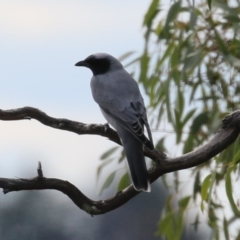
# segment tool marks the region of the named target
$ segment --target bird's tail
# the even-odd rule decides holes
[[[138,191],[143,191],[150,192],[151,189],[147,170],[143,152],[143,144],[138,140],[129,132],[123,128],[118,132],[118,133],[122,142],[126,155],[128,162],[133,183],[134,188]]]

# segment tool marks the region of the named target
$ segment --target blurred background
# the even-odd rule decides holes
[[[63,1],[41,0],[43,1],[13,0],[0,2],[0,103],[0,108],[4,110],[28,106],[38,108],[53,117],[65,118],[86,123],[102,123],[106,122],[91,96],[90,85],[91,72],[87,69],[74,67],[75,63],[85,58],[92,53],[101,52],[109,53],[117,58],[129,51],[142,52],[144,42],[142,24],[144,15],[151,1],[128,0],[124,2],[103,0],[99,1]],[[153,184],[151,194],[140,194],[122,207],[104,215],[92,217],[79,209],[62,193],[55,191],[19,192],[0,195],[0,239],[90,239],[160,239],[155,234],[167,193],[160,180]],[[6,178],[28,178],[35,177],[38,161],[42,163],[44,176],[67,180],[74,184],[87,196],[95,200],[102,199],[112,196],[116,193],[116,188],[109,188],[99,197],[99,191],[106,178],[101,178],[97,181],[96,174],[102,153],[115,145],[106,139],[98,136],[79,136],[73,133],[56,130],[45,126],[34,120],[21,120],[23,121],[0,122],[0,176]],[[190,223],[184,234],[185,239],[190,238],[193,228]]]

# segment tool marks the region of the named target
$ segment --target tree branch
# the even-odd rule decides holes
[[[235,141],[239,134],[240,128],[240,111],[236,111],[229,115],[223,120],[221,128],[209,142],[197,149],[180,157],[174,158],[168,158],[164,159],[164,156],[156,150],[152,151],[145,149],[145,155],[156,161],[158,164],[149,170],[149,175],[151,183],[164,174],[175,171],[190,168],[206,162],[219,153]],[[131,186],[122,191],[118,192],[114,197],[103,201],[94,201],[86,197],[82,192],[69,182],[58,179],[48,178],[43,177],[42,167],[39,163],[38,173],[37,177],[33,179],[14,179],[0,178],[0,188],[3,188],[3,192],[6,193],[14,191],[29,190],[54,189],[62,192],[68,196],[78,207],[92,215],[99,215],[113,210],[124,204],[139,193]],[[115,143],[120,144],[120,141],[115,131],[105,125],[87,124],[77,122],[64,119],[57,119],[49,116],[43,112],[35,108],[27,107],[10,110],[0,110],[0,120],[12,120],[35,119],[48,126],[63,130],[74,132],[78,134],[93,134],[103,136],[108,138]]]
[[[81,135],[87,134],[88,135],[97,135],[101,136],[106,137],[110,140],[120,145],[121,145],[120,140],[116,131],[111,128],[106,124],[102,125],[98,124],[86,124],[62,118],[54,118],[47,115],[47,114],[36,108],[30,107],[25,107],[21,108],[8,110],[0,110],[0,120],[8,121],[17,120],[29,120],[33,119],[37,120],[43,124],[47,126],[61,130],[69,131]],[[145,155],[155,161],[160,157],[165,159],[165,155],[159,153],[153,152],[146,148],[144,151]]]

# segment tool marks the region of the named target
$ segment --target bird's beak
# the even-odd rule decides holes
[[[84,61],[80,61],[75,64],[75,66],[81,66],[88,67],[89,66],[87,62],[83,60]]]

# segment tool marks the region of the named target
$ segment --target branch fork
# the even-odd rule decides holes
[[[240,109],[227,116],[222,120],[222,125],[218,131],[209,142],[193,151],[176,158],[169,158],[164,154],[156,150],[152,151],[146,148],[144,150],[144,154],[157,163],[155,167],[149,169],[150,182],[153,182],[163,175],[167,173],[189,168],[202,164],[218,154],[235,141],[239,134],[240,130]],[[79,189],[69,182],[59,179],[44,177],[41,163],[38,162],[37,177],[30,179],[18,179],[0,178],[0,188],[2,188],[4,194],[15,191],[52,189],[60,191],[68,196],[79,208],[93,216],[106,213],[115,209],[121,206],[141,192],[139,192],[134,190],[132,185],[121,191],[111,198],[106,200],[94,201],[85,196]],[[69,131],[81,135],[87,134],[98,135],[105,137],[121,146],[120,140],[116,132],[108,126],[104,125],[90,124],[86,124],[61,118],[54,118],[49,116],[45,113],[35,108],[29,107],[8,110],[0,110],[0,120],[7,121],[31,119],[37,120],[47,126],[62,130]]]

